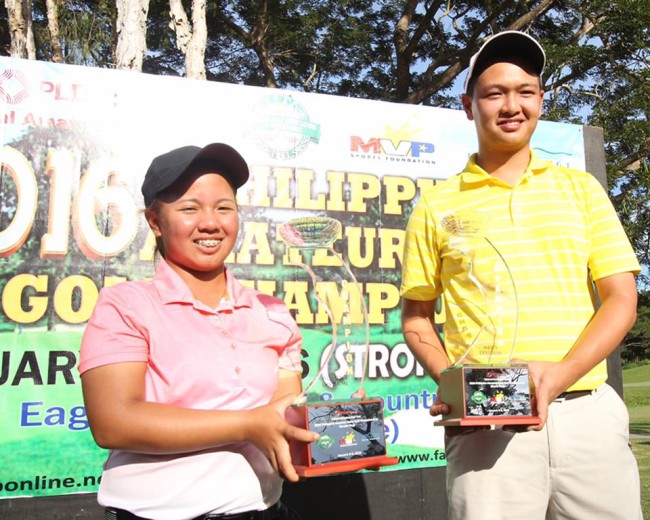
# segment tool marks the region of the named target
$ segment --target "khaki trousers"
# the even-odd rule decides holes
[[[570,400],[558,400],[550,406],[548,420],[542,431],[514,433],[499,428],[446,437],[447,465],[447,489],[451,520],[607,520],[643,520],[640,502],[640,484],[637,464],[629,445],[629,417],[624,403],[611,387],[603,385],[589,395]]]

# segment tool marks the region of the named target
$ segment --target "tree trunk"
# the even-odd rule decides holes
[[[410,88],[411,80],[410,67],[412,59],[412,52],[409,46],[409,30],[418,2],[417,0],[408,0],[396,25],[393,38],[396,54],[396,94],[397,100],[401,100],[407,96]]]
[[[31,13],[31,2],[28,0],[5,0],[5,6],[7,10],[11,42],[10,49],[10,56],[18,58],[36,59],[35,46]]]
[[[46,6],[48,23],[48,27],[51,45],[51,58],[54,63],[63,63],[62,47],[60,37],[58,18],[58,14],[59,0],[46,0]]]
[[[115,52],[115,67],[118,69],[125,69],[141,71],[144,55],[146,48],[146,24],[149,6],[149,0],[116,0],[117,10],[116,30],[117,38],[117,42]]]
[[[275,77],[275,67],[273,57],[266,44],[266,39],[269,27],[268,17],[269,11],[268,0],[261,0],[259,4],[256,22],[250,33],[250,39],[252,46],[260,61],[265,77],[265,86],[269,88],[277,88],[277,83]]]
[[[186,77],[196,79],[206,79],[205,61],[204,57],[207,39],[206,8],[206,0],[192,0],[192,21],[191,25],[180,0],[170,0],[170,25],[176,36],[177,48],[185,54]]]
[[[222,21],[247,45],[254,51],[258,58],[264,74],[265,82],[265,86],[269,88],[279,88],[275,76],[275,66],[273,53],[269,49],[266,43],[269,27],[269,17],[270,17],[268,0],[259,0],[254,23],[249,33],[240,25],[226,16],[222,17]]]

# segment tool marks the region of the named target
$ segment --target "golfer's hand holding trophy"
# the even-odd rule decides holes
[[[452,272],[446,273],[454,295],[454,302],[448,302],[448,311],[452,313],[455,325],[451,331],[445,330],[445,346],[448,352],[454,351],[454,363],[441,373],[439,391],[441,400],[451,408],[435,425],[454,426],[478,426],[501,425],[523,426],[541,424],[540,418],[534,415],[531,405],[534,390],[526,364],[511,362],[516,348],[518,320],[518,303],[515,283],[505,258],[487,236],[483,217],[475,211],[448,215],[441,220],[441,230],[446,236]]]
[[[301,268],[295,275],[310,284],[310,293],[313,297],[312,302],[318,310],[326,312],[331,330],[331,341],[324,351],[317,374],[305,388],[297,402],[286,411],[287,420],[291,423],[319,434],[319,439],[310,443],[290,442],[292,461],[298,474],[303,477],[309,477],[377,468],[398,463],[397,457],[387,457],[383,413],[383,402],[381,398],[367,397],[363,388],[367,366],[370,336],[366,302],[360,286],[344,259],[332,248],[341,233],[341,223],[335,219],[317,216],[292,219],[279,227],[281,238],[288,247],[287,253],[293,265]],[[311,391],[318,380],[327,388],[327,400],[323,399],[324,393]],[[343,363],[333,363],[332,356],[335,352]]]

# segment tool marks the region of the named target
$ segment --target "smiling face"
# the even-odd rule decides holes
[[[144,213],[157,241],[161,242],[163,255],[168,264],[189,284],[197,280],[211,280],[223,273],[225,260],[235,246],[239,227],[238,210],[234,190],[222,175],[215,173],[203,173],[191,176],[158,196],[157,202]]]
[[[463,94],[462,101],[467,117],[475,122],[479,144],[479,157],[488,154],[512,155],[529,148],[529,144],[542,110],[543,94],[538,76],[528,71],[524,65],[510,62],[497,62],[486,68],[477,79],[471,95]]]

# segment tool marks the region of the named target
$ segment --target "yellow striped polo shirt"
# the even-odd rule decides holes
[[[624,272],[639,272],[640,266],[607,194],[598,181],[589,173],[558,166],[540,159],[531,150],[531,161],[518,183],[511,186],[491,176],[476,164],[476,155],[472,156],[462,173],[423,191],[407,225],[401,292],[404,298],[426,302],[443,295],[445,318],[443,329],[446,349],[450,360],[472,363],[503,363],[512,358],[559,361],[566,355],[595,312],[595,300],[590,281]],[[604,360],[573,386],[570,390],[593,389],[607,379],[606,364]]]

